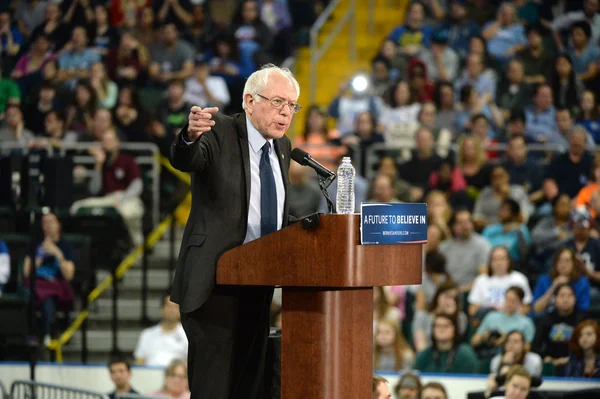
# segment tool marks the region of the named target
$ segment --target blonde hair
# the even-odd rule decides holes
[[[472,141],[475,147],[476,155],[476,160],[479,165],[483,165],[486,160],[486,155],[484,150],[482,141],[478,137],[474,136],[469,136],[463,135],[459,141],[459,145],[457,157],[457,162],[458,166],[462,168],[465,164],[464,151],[464,144],[468,141]]]
[[[401,331],[397,323],[391,322],[393,321],[383,319],[383,320],[378,321],[377,328],[378,330],[381,326],[386,325],[392,328],[394,332],[395,336],[394,345],[394,367],[396,371],[401,370],[403,366],[404,354],[408,351],[413,352]],[[374,361],[373,365],[375,369],[379,366],[379,357],[383,349],[384,348],[375,342],[374,357]]]

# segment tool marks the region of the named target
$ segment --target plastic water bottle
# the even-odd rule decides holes
[[[355,179],[355,170],[351,163],[350,157],[344,157],[341,164],[338,169],[337,174],[337,187],[336,208],[338,214],[350,214],[354,213],[355,207],[355,193],[354,189]]]

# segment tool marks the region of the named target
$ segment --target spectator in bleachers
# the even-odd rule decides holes
[[[11,105],[6,108],[4,122],[0,128],[0,141],[7,141],[18,142],[21,146],[26,146],[30,140],[34,138],[34,134],[30,130],[26,128],[24,124],[22,111],[18,105]]]
[[[512,331],[507,334],[502,347],[502,351],[491,360],[490,368],[490,372],[496,375],[504,375],[512,366],[517,365],[523,366],[531,376],[541,377],[543,365],[542,359],[539,354],[529,351],[528,345],[522,331]]]
[[[533,104],[525,110],[526,122],[526,133],[528,138],[533,141],[543,143],[547,141],[549,136],[553,134],[557,130],[556,117],[556,109],[553,104],[553,91],[550,85],[546,84],[539,84],[534,92]]]
[[[0,122],[4,118],[4,114],[6,109],[8,105],[19,105],[21,101],[21,93],[18,85],[12,80],[4,77],[3,72],[3,68],[0,62]]]
[[[597,322],[591,320],[587,320],[578,324],[573,333],[569,343],[570,355],[565,370],[565,377],[594,378],[600,378],[600,327]]]
[[[452,217],[453,210],[445,194],[441,191],[435,190],[430,190],[425,198],[425,202],[428,208],[428,224],[436,224],[444,230],[444,234],[448,239],[452,234],[448,226]]]
[[[295,162],[290,164],[289,176],[288,199],[290,213],[300,218],[304,217],[317,212],[321,201],[321,193],[315,179],[308,177],[309,169]]]
[[[437,289],[433,298],[426,309],[416,311],[412,324],[413,343],[417,352],[424,350],[431,345],[431,339],[436,315],[441,314],[448,315],[457,321],[458,333],[462,336],[465,334],[468,326],[468,320],[467,316],[460,308],[460,301],[462,300],[459,295],[458,286],[449,279],[442,283],[438,283]]]
[[[151,125],[151,132],[154,141],[159,147],[162,154],[166,156],[169,154],[169,149],[175,137],[186,122],[192,105],[184,99],[185,86],[183,80],[175,79],[168,83],[167,96],[164,100],[160,102],[155,113],[157,119]]]
[[[527,144],[524,135],[517,134],[509,137],[507,145],[506,160],[501,164],[509,176],[509,181],[513,184],[521,186],[530,196],[530,201],[536,201],[542,193],[538,193],[541,188],[541,184],[543,179],[543,171],[539,164],[528,158],[528,153]],[[523,118],[518,121],[524,122]]]
[[[534,209],[523,186],[514,184],[511,184],[510,177],[507,171],[501,166],[496,166],[492,169],[491,176],[491,185],[484,188],[476,201],[473,216],[476,226],[481,228],[491,224],[498,223],[500,214],[499,212],[504,199],[510,198],[516,201],[520,206],[523,222],[526,223]]]
[[[159,39],[159,36],[156,27],[158,23],[153,7],[150,5],[144,5],[139,12],[136,23],[129,26],[130,29],[134,27],[135,35],[139,40],[141,44],[147,48],[156,44]]]
[[[303,149],[310,153],[314,158],[328,168],[333,168],[336,160],[347,152],[346,146],[338,145],[340,140],[331,141],[333,138],[338,135],[337,131],[328,129],[327,124],[327,114],[318,106],[314,105],[309,107],[306,117],[303,135],[297,135],[294,140],[294,145]],[[344,142],[350,135],[342,137],[341,142]]]
[[[10,13],[6,11],[0,11],[0,56],[5,60],[17,56],[24,42],[24,39],[22,34],[18,27],[13,22]]]
[[[61,222],[55,214],[47,213],[42,216],[41,222],[43,234],[43,239],[40,243],[36,243],[36,251],[35,260],[26,255],[23,265],[23,274],[25,285],[29,286],[29,275],[35,266],[35,305],[41,312],[41,335],[44,339],[44,344],[48,344],[52,333],[52,326],[56,310],[67,311],[71,310],[73,302],[73,289],[70,283],[74,276],[76,266],[73,262],[73,250],[70,243],[62,239]]]
[[[379,97],[383,96],[385,92],[389,89],[393,81],[392,76],[392,67],[390,62],[388,59],[381,56],[377,56],[372,60],[371,65],[372,69],[371,76],[371,90],[373,94]]]
[[[485,147],[492,146],[498,143],[497,133],[496,130],[502,128],[504,123],[501,111],[497,107],[496,105],[491,103],[490,108],[496,121],[489,120],[484,114],[480,113],[472,114],[468,123],[468,127],[471,135],[479,138]],[[486,152],[488,159],[493,160],[497,159],[499,156],[498,152],[492,149],[488,149]],[[494,126],[494,123],[498,123],[499,125]]]
[[[525,399],[528,397],[532,383],[532,377],[525,367],[520,365],[514,365],[507,371],[503,389],[504,387],[504,396],[493,396],[492,399]],[[495,380],[493,385],[488,385],[488,388],[485,393],[486,397],[492,396],[492,390],[496,388]]]
[[[571,248],[561,248],[554,255],[550,272],[539,277],[533,292],[533,310],[534,314],[541,315],[554,309],[553,301],[556,288],[561,284],[567,283],[572,286],[576,297],[576,309],[580,311],[588,311],[590,304],[590,287],[588,278],[581,274],[581,267],[576,264],[581,261],[577,257],[576,253]]]
[[[61,52],[58,61],[59,70],[58,79],[61,82],[65,82],[69,87],[74,87],[78,79],[86,78],[89,73],[89,68],[95,63],[101,61],[101,57],[89,46],[89,39],[86,29],[82,26],[76,26],[72,32],[71,41],[67,45],[65,50]]]
[[[584,85],[577,77],[573,67],[573,62],[569,55],[562,53],[555,58],[554,67],[550,76],[549,83],[552,90],[553,96],[551,100],[557,108],[575,108],[579,103],[579,98],[584,89]]]
[[[93,39],[91,43],[93,50],[103,58],[107,55],[110,48],[115,46],[118,39],[118,31],[110,23],[108,10],[106,6],[101,4],[96,4],[94,7],[94,19],[92,27]]]
[[[265,23],[261,20],[258,2],[255,0],[242,0],[233,17],[231,30],[238,41],[238,46],[242,60],[251,63],[255,63],[254,69],[258,65],[266,64],[272,59],[270,54],[273,44],[273,35]]]
[[[446,225],[442,225],[436,222],[428,221],[428,240],[426,244],[424,244],[426,255],[431,252],[437,252],[441,243],[442,242],[448,239],[450,235],[450,231]],[[444,259],[444,273],[445,271],[445,257]],[[423,277],[424,281],[427,278]]]
[[[81,138],[87,141],[93,141],[93,137],[91,136],[92,122],[97,109],[98,109],[98,101],[96,93],[88,80],[80,80],[76,84],[72,101],[74,102],[67,108],[67,121],[66,125],[68,130],[72,130],[80,134]]]
[[[31,80],[37,79],[45,63],[56,56],[50,50],[50,42],[48,38],[45,34],[39,34],[32,43],[29,51],[20,57],[10,76],[13,79],[20,79],[22,80],[29,79],[27,83],[31,84]],[[30,87],[26,83],[24,87]]]
[[[588,132],[580,126],[576,126],[572,131],[569,137],[569,148],[567,152],[555,156],[552,160],[546,171],[546,180],[557,187],[558,192],[567,194],[573,199],[578,193],[587,183],[590,171],[592,170],[594,159],[592,155],[586,151],[586,147]]]
[[[428,246],[425,256],[424,267],[422,282],[417,288],[415,295],[415,311],[425,311],[431,304],[439,287],[444,283],[450,280],[445,267],[446,261],[444,256],[436,250],[437,248],[432,249]],[[438,224],[432,224],[430,223],[428,227],[428,234],[431,233],[433,237],[428,236],[428,240],[432,237],[435,243],[440,240],[440,236],[443,234],[441,229]]]
[[[450,150],[450,146],[452,141],[452,133],[450,128],[440,126],[437,122],[437,110],[434,102],[429,101],[423,103],[418,115],[418,120],[421,128],[426,128],[430,129],[433,136],[432,138],[436,148],[436,152],[439,156],[444,158],[447,157]]]
[[[399,48],[400,53],[407,57],[415,56],[420,52],[423,47],[429,47],[431,42],[433,31],[432,26],[424,25],[425,11],[423,4],[418,1],[412,1],[409,5],[406,11],[406,17],[405,24],[397,27],[388,35],[388,39],[396,43]]]
[[[191,9],[192,17],[192,22],[185,35],[185,39],[193,46],[197,53],[201,54],[205,52],[214,38],[218,31],[207,9],[206,4],[194,4]]]
[[[386,104],[382,107],[379,123],[381,124],[386,141],[390,145],[400,147],[411,146],[414,142],[415,133],[418,128],[418,115],[421,105],[415,101],[410,89],[409,83],[401,80],[391,87],[387,95]]]
[[[120,151],[120,142],[115,130],[106,130],[101,139],[101,146],[90,148],[90,153],[96,160],[94,171],[89,184],[89,192],[96,197],[88,198],[74,202],[70,210],[71,214],[76,214],[80,208],[99,207],[114,207],[123,218],[134,246],[143,243],[142,222],[144,207],[140,198],[143,188],[143,183],[139,167],[133,157]]]
[[[52,110],[44,117],[44,129],[42,135],[29,142],[30,147],[35,148],[41,148],[49,145],[56,149],[62,148],[65,144],[69,145],[77,142],[78,136],[75,132],[65,130],[65,116],[63,112],[56,110]]]
[[[525,112],[521,109],[512,109],[506,127],[505,137],[507,140],[513,137],[518,136],[522,136],[526,144],[528,143],[529,139],[526,134],[526,117]]]
[[[154,396],[172,399],[190,399],[191,395],[188,384],[188,374],[186,360],[176,359],[171,362],[165,370],[164,374],[165,376],[163,386],[161,390],[151,394]]]
[[[437,83],[434,95],[434,102],[437,108],[436,123],[436,127],[441,129],[445,128],[450,130],[453,134],[456,119],[458,112],[457,106],[455,102],[454,86],[449,81],[442,81]]]
[[[421,392],[420,399],[448,399],[448,394],[445,388],[441,383],[437,382],[430,382],[423,386]],[[463,0],[454,0],[454,4],[458,1],[465,1]]]
[[[513,269],[513,263],[507,248],[503,246],[498,246],[492,249],[490,256],[490,263],[488,267],[488,274],[480,274],[475,280],[468,297],[469,307],[468,312],[470,317],[475,320],[481,321],[487,313],[494,310],[499,311],[505,306],[505,294],[508,288],[513,287],[520,287],[524,293],[523,306],[518,310],[522,314],[527,314],[533,299],[528,279],[525,275],[518,271]]]
[[[44,22],[44,18],[48,2],[39,0],[29,0],[25,2],[16,2],[14,16],[14,18],[20,30],[25,38],[29,38],[35,28]]]
[[[73,92],[70,89],[58,81],[58,64],[56,58],[52,58],[47,61],[41,70],[41,78],[39,82],[33,84],[28,93],[25,93],[24,102],[26,104],[31,104],[37,102],[39,98],[39,92],[43,84],[50,84],[54,85],[56,93],[56,98],[57,106],[64,108],[72,103]]]
[[[151,63],[148,69],[148,77],[152,85],[158,88],[165,88],[170,81],[188,79],[193,73],[193,64],[194,50],[188,43],[183,40],[179,39],[177,29],[175,23],[166,23],[161,30],[161,40],[157,43],[152,44],[150,47]],[[166,4],[170,3],[167,0]]]
[[[525,71],[524,64],[516,58],[507,63],[507,69],[506,76],[502,78],[499,82],[495,100],[498,106],[502,111],[505,119],[509,118],[511,110],[516,109],[523,109],[530,105],[531,93],[530,87],[525,80]]]
[[[518,21],[514,4],[510,3],[503,3],[499,8],[497,12],[496,20],[488,23],[483,28],[482,35],[487,41],[487,47],[489,54],[497,59],[504,64],[525,47],[526,41],[525,32],[522,24]]]
[[[487,162],[482,142],[478,137],[470,136],[462,136],[458,143],[457,163],[457,167],[467,183],[467,193],[474,201],[479,195],[480,191],[490,183],[491,167]]]
[[[239,87],[241,81],[249,76],[255,68],[255,64],[249,60],[241,59],[239,51],[237,38],[230,34],[220,34],[215,39],[213,43],[212,58],[210,58],[211,74],[223,77],[227,83],[232,97],[235,97],[233,93],[240,91]]]
[[[373,146],[384,142],[384,137],[378,132],[375,118],[372,113],[367,111],[359,113],[356,118],[356,127],[354,132],[340,139],[334,139],[330,144],[336,144],[340,143],[344,145],[349,146],[348,150],[352,159],[356,159],[357,155],[360,156],[360,167],[357,172],[363,176],[367,176],[368,165],[366,164],[368,150]],[[326,123],[326,114],[322,112],[323,123]],[[358,155],[354,152],[358,148]],[[325,132],[326,128],[320,130]]]
[[[374,332],[377,331],[377,326],[380,321],[385,320],[395,324],[399,326],[402,315],[400,311],[397,307],[390,305],[390,301],[385,287],[375,287],[373,291],[373,304],[374,302],[373,320]]]
[[[448,43],[449,39],[447,31],[439,30],[433,34],[432,40],[431,49],[423,48],[418,57],[423,61],[426,66],[429,77],[432,81],[452,81],[458,76],[459,58],[456,52]]]
[[[272,0],[263,0],[260,6],[260,17],[262,21],[269,29],[273,37],[272,53],[280,59],[284,59],[290,56],[292,48],[292,33],[291,28],[292,22],[288,7],[287,2],[276,1]]]
[[[64,0],[61,4],[65,22],[71,26],[87,26],[93,23],[94,16],[93,3],[85,0]]]
[[[579,206],[572,211],[570,223],[573,231],[573,237],[565,245],[574,251],[583,264],[581,270],[584,275],[587,276],[593,286],[600,282],[600,273],[597,272],[600,270],[600,239],[596,237],[591,237],[593,218],[588,209]]]
[[[477,356],[471,347],[467,344],[459,342],[461,337],[456,319],[449,315],[442,313],[435,315],[431,339],[433,344],[426,349],[418,353],[414,368],[422,372],[439,373],[444,373],[448,374],[457,373],[464,373],[469,374],[477,372],[479,366]],[[422,392],[422,398],[425,391],[425,387]]]
[[[574,24],[584,21],[590,25],[592,34],[590,39],[596,44],[600,38],[600,15],[598,15],[599,8],[599,4],[598,0],[585,0],[583,3],[583,8],[567,12],[557,16],[552,21],[551,27],[554,33],[554,37],[558,42],[558,47],[564,47],[560,34],[564,31],[571,29]]]
[[[568,108],[560,109],[560,108],[556,110],[557,130],[552,136],[548,137],[547,143],[558,145],[563,151],[567,150],[569,137],[574,128],[572,111]],[[587,133],[586,138],[586,148],[591,151],[594,151],[595,143],[593,137],[584,128],[580,129],[583,133]],[[581,126],[577,127],[581,128]]]
[[[395,42],[389,39],[385,39],[383,42],[378,56],[381,57],[389,62],[391,68],[390,71],[390,78],[392,81],[406,77],[406,71],[408,63],[406,58],[401,54],[399,52]]]
[[[48,2],[45,12],[44,19],[41,24],[36,26],[31,33],[30,40],[34,40],[39,35],[46,35],[50,42],[50,48],[54,53],[58,53],[69,40],[69,32],[68,25],[62,19],[60,4],[52,2]]]
[[[23,109],[24,114],[28,116],[25,120],[25,126],[36,135],[41,135],[45,132],[44,121],[47,114],[58,107],[56,96],[56,88],[52,83],[46,82],[42,82],[39,91],[38,101],[35,103],[26,104]]]
[[[391,399],[392,397],[391,393],[388,386],[388,381],[384,378],[373,374],[372,389],[372,399]]]
[[[133,142],[146,142],[150,140],[146,130],[146,126],[147,122],[146,115],[139,102],[139,96],[134,86],[125,86],[120,88],[118,100],[116,106],[113,111],[112,118],[116,127],[122,134],[126,141]]]
[[[99,108],[94,113],[90,130],[86,136],[83,140],[85,140],[97,142],[101,142],[104,135],[107,131],[112,130],[116,132],[119,139],[123,139],[121,132],[116,130],[115,126],[113,125],[112,116],[111,112],[107,109]]]
[[[411,372],[406,372],[400,377],[398,382],[394,388],[394,393],[398,399],[420,399],[421,396],[422,384],[418,376]]]
[[[221,76],[211,76],[207,58],[202,55],[198,55],[195,59],[194,75],[185,81],[185,92],[184,97],[187,102],[199,106],[203,108],[208,107],[218,107],[222,109],[230,103],[230,99],[229,90],[225,81]]]
[[[148,50],[136,37],[133,31],[126,31],[121,34],[118,46],[111,48],[106,57],[106,66],[109,77],[120,86],[127,84],[134,84],[140,82],[150,61],[150,55]]]
[[[464,71],[459,79],[455,81],[455,90],[460,91],[466,86],[471,86],[479,96],[477,97],[483,97],[487,94],[492,101],[496,95],[497,78],[496,73],[492,70],[487,68],[483,56],[479,54],[470,53],[466,59],[466,66]],[[467,98],[463,99],[461,94],[461,101],[466,102]]]
[[[435,145],[433,134],[429,127],[420,127],[415,133],[415,141],[414,139],[415,148],[412,152],[411,159],[404,163],[400,169],[400,176],[414,187],[421,190],[419,198],[425,193],[429,184],[429,180],[431,173],[437,170],[442,160],[440,156],[435,151],[434,145]]]
[[[465,201],[465,189],[467,186],[466,181],[459,168],[455,166],[452,159],[450,157],[442,159],[438,166],[438,168],[431,173],[429,179],[429,189],[441,193],[446,203],[452,204],[452,206],[459,206],[472,205],[471,201],[467,199]]]
[[[465,0],[451,0],[446,3],[450,9],[448,20],[442,25],[441,29],[447,31],[449,38],[448,45],[456,51],[461,58],[465,58],[468,53],[469,42],[471,38],[479,34],[480,30],[480,26],[479,26],[471,20],[468,17],[465,5]]]
[[[569,49],[569,55],[573,63],[572,66],[577,78],[585,84],[589,84],[594,80],[598,73],[598,68],[597,63],[600,56],[600,50],[595,42],[591,41],[592,34],[590,25],[584,21],[573,24],[571,31],[572,45]]]
[[[186,29],[192,21],[192,16],[189,11],[193,2],[189,0],[159,0],[154,2],[154,10],[157,16],[158,22],[166,24],[173,24],[175,28],[181,31]]]
[[[115,390],[108,394],[108,399],[117,399],[119,394],[140,394],[130,385],[131,375],[131,365],[129,361],[123,358],[117,358],[110,361],[108,365],[111,379],[115,386]]]
[[[413,351],[400,330],[399,324],[386,320],[380,320],[377,324],[377,329],[375,333],[373,369],[384,372],[397,372],[401,370],[410,370],[415,360],[415,355]]]
[[[432,101],[435,89],[435,87],[428,77],[426,65],[419,58],[412,58],[409,63],[407,72],[409,85],[412,97],[417,102]]]
[[[592,136],[596,144],[600,144],[600,115],[595,93],[591,90],[587,90],[582,93],[576,123],[585,127]]]
[[[532,350],[542,356],[545,363],[551,363],[555,366],[554,374],[560,376],[564,374],[564,367],[568,361],[569,351],[569,342],[575,328],[584,318],[584,314],[575,308],[576,301],[575,292],[572,286],[567,283],[563,283],[556,286],[554,293],[554,309],[544,315],[536,321],[536,334],[532,346]]]
[[[395,180],[385,175],[377,175],[372,183],[370,191],[372,195],[368,201],[373,202],[385,203],[386,202],[410,202],[410,193],[408,190],[397,194]]]
[[[573,233],[569,224],[571,207],[571,198],[566,194],[560,194],[552,199],[552,214],[544,217],[538,221],[532,231],[532,246],[538,259],[544,264],[559,248],[564,247],[567,242],[572,238]],[[544,266],[541,270],[545,270]]]
[[[505,292],[505,300],[502,310],[488,312],[477,329],[471,340],[471,345],[480,353],[485,354],[494,353],[505,341],[508,333],[514,330],[522,332],[527,343],[531,343],[535,335],[535,326],[532,319],[520,313],[525,295],[523,289],[518,286],[511,286]]]
[[[521,262],[525,260],[531,241],[529,230],[525,224],[523,224],[523,219],[519,203],[510,197],[503,200],[499,210],[498,216],[499,222],[486,226],[481,235],[487,239],[492,247],[503,245],[508,249],[512,260],[516,262]]]
[[[6,244],[3,240],[0,240],[0,296],[1,296],[5,286],[8,281],[10,277],[11,272],[11,268],[10,255],[9,250]]]
[[[473,226],[471,214],[467,209],[457,209],[454,214],[449,224],[453,231],[454,237],[447,240],[440,245],[440,251],[446,258],[446,269],[452,280],[458,284],[461,292],[469,292],[473,282],[478,275],[486,271],[491,246],[488,241],[478,234],[473,231]]]
[[[98,107],[102,109],[112,109],[116,104],[118,97],[118,92],[119,90],[117,84],[111,80],[107,75],[104,62],[97,62],[92,64],[89,70],[89,80],[91,85],[95,91],[98,102]]]
[[[517,53],[517,59],[521,61],[524,71],[524,82],[533,85],[538,85],[547,82],[551,74],[552,66],[554,60],[549,50],[545,48],[543,40],[543,29],[541,25],[530,25],[525,27],[526,31],[527,44],[526,47]]]
[[[501,110],[495,105],[493,97],[488,93],[481,95],[476,92],[471,86],[466,85],[461,88],[460,93],[461,110],[457,115],[455,123],[455,128],[457,132],[461,132],[465,130],[474,130],[474,120],[480,119],[480,115],[486,118],[486,122],[487,129],[484,129],[485,137],[478,136],[480,140],[485,139],[486,143],[490,139],[494,138],[496,129],[503,127],[504,122]]]
[[[188,342],[180,320],[179,306],[170,300],[170,296],[166,294],[163,298],[160,314],[161,314],[161,319],[160,323],[152,327],[147,328],[142,331],[138,340],[134,353],[135,363],[145,365],[166,367],[176,359],[186,359],[188,350]]]

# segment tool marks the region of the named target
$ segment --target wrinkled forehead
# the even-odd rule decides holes
[[[274,71],[269,75],[267,83],[262,94],[270,98],[279,98],[286,101],[291,102],[296,102],[298,99],[298,94],[295,86],[292,80],[278,71]]]

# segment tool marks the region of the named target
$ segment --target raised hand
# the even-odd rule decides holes
[[[216,107],[202,109],[202,108],[194,105],[191,109],[188,120],[188,128],[185,139],[188,141],[195,141],[204,133],[210,131],[212,126],[214,126],[215,122],[211,117],[220,110]]]

